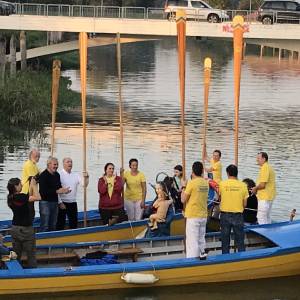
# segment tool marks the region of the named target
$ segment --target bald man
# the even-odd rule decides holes
[[[72,171],[73,163],[72,159],[69,157],[63,158],[63,170],[59,171],[61,183],[63,187],[70,187],[71,192],[67,194],[60,194],[58,199],[59,207],[56,230],[64,230],[66,221],[66,216],[68,216],[69,226],[70,229],[74,229],[77,228],[78,218],[78,209],[76,199],[77,193],[77,189],[79,185],[88,185],[88,173],[84,174],[84,179],[77,173]]]

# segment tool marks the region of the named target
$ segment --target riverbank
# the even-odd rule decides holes
[[[46,71],[27,71],[25,72],[18,72],[13,79],[9,77],[5,78],[5,84],[0,89],[0,124],[8,126],[23,127],[27,128],[32,126],[43,125],[50,121],[51,111],[51,100],[52,76],[50,72]],[[61,76],[60,81],[58,101],[58,112],[67,111],[74,107],[80,105],[80,94],[70,89],[71,83],[70,79]]]

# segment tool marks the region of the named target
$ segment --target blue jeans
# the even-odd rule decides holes
[[[56,226],[58,213],[58,203],[56,202],[42,201],[39,202],[40,218],[40,231],[43,232],[48,231],[52,231],[56,230]]]
[[[244,251],[245,251],[244,238],[244,229],[243,214],[239,213],[221,212],[220,222],[221,230],[222,251],[223,255],[230,252],[230,238],[231,230],[233,229],[235,245],[237,248],[239,252]]]

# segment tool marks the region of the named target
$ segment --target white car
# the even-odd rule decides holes
[[[165,13],[168,19],[171,20],[175,19],[176,11],[181,10],[185,10],[187,19],[196,20],[206,20],[211,23],[215,23],[229,20],[229,16],[227,15],[226,11],[212,8],[209,4],[201,0],[166,0],[165,5]]]

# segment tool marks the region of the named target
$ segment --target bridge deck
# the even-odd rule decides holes
[[[88,32],[112,34],[115,33],[135,35],[166,36],[176,36],[176,23],[165,20],[133,19],[95,18],[43,16],[19,15],[12,15],[8,17],[4,16],[0,16],[0,29],[19,30],[53,31],[74,32]],[[259,23],[251,23],[249,26],[250,31],[245,33],[245,38],[253,39],[284,40],[300,40],[300,25],[296,24],[285,24],[263,25]],[[188,21],[186,30],[187,36],[215,37],[226,38],[232,38],[232,33],[228,32],[224,32],[224,26],[228,26],[228,23],[221,23],[213,24],[205,22],[196,22]]]

